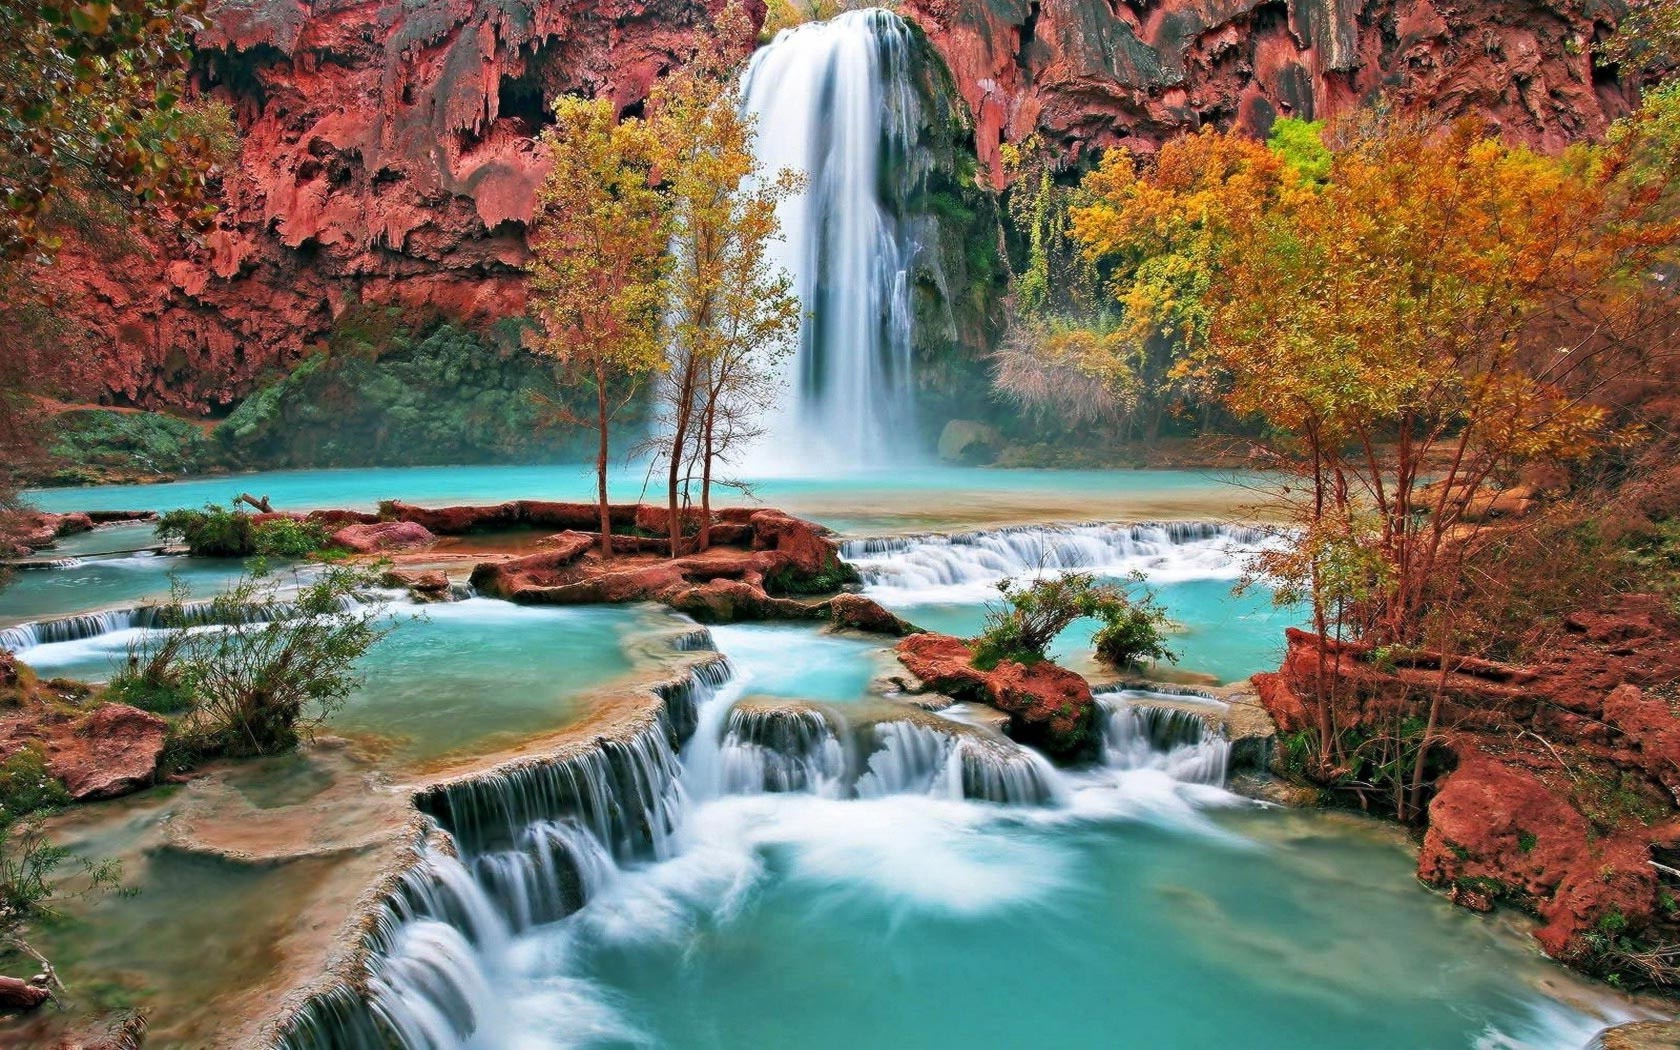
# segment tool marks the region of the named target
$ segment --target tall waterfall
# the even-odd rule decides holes
[[[788,376],[790,383],[758,447],[748,454],[754,471],[769,473],[864,467],[902,461],[914,442],[908,269],[916,248],[900,216],[912,173],[908,155],[918,121],[918,106],[909,78],[910,30],[897,15],[871,8],[785,30],[753,56],[742,85],[743,107],[757,122],[756,153],[767,175],[785,168],[808,174],[807,189],[782,204],[779,213],[785,240],[778,246],[780,264],[791,276],[807,314]]]

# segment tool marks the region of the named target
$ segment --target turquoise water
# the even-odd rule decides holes
[[[179,556],[140,555],[123,557],[89,559],[74,567],[19,571],[0,593],[0,625],[29,620],[58,617],[96,609],[137,604],[169,597],[172,575],[178,577],[197,596],[208,597],[238,578],[245,566],[237,559],[202,559]]]
[[[1452,907],[1416,884],[1410,850],[1397,830],[1349,816],[1262,808],[1212,787],[1176,782],[1158,768],[1104,767],[1057,775],[1062,800],[1050,807],[1010,807],[914,793],[855,800],[802,794],[718,794],[701,771],[716,761],[719,712],[791,667],[824,666],[824,638],[806,627],[772,650],[756,639],[718,638],[740,675],[701,710],[700,731],[684,752],[687,798],[670,858],[610,871],[582,912],[503,941],[491,936],[473,961],[434,954],[432,937],[396,938],[409,963],[474,975],[475,1050],[505,1047],[665,1047],[681,1050],[782,1046],[827,1050],[888,1046],[933,1050],[1113,1046],[1176,1050],[1239,1046],[1256,1050],[1551,1050],[1582,1047],[1602,1025],[1628,1017],[1628,1007],[1544,960],[1521,929]],[[803,694],[821,700],[827,676]]]
[[[1192,471],[1050,471],[918,466],[900,470],[850,474],[827,478],[771,477],[753,481],[753,501],[811,515],[841,531],[861,533],[940,521],[962,521],[1154,517],[1179,504],[1234,503],[1230,489],[1220,483],[1224,476]],[[577,500],[593,497],[593,467],[582,465],[382,468],[272,472],[190,479],[164,484],[34,490],[27,497],[43,510],[160,510],[229,502],[242,491],[265,495],[280,509],[301,510],[328,507],[371,509],[382,499],[391,498],[427,504],[500,502],[518,498]],[[645,468],[620,469],[612,486],[615,500],[661,499],[658,483],[644,487]],[[740,502],[739,497],[720,497],[720,502]]]
[[[1240,1046],[1252,1050],[1419,1050],[1582,1047],[1604,1020],[1549,1001],[1539,983],[1571,984],[1509,930],[1446,905],[1417,887],[1406,850],[1385,835],[1321,815],[1245,811],[1201,816],[1170,811],[1097,821],[1018,819],[972,804],[895,799],[872,802],[736,798],[696,818],[741,854],[727,898],[692,872],[634,877],[613,906],[634,911],[639,897],[658,924],[632,931],[586,919],[531,937],[530,956],[565,953],[594,998],[611,1005],[621,1032],[591,1045],[703,1048],[794,1046],[812,1050],[898,1045],[924,1049],[1121,1046],[1171,1050]]]
[[[330,731],[374,734],[392,739],[399,758],[421,760],[488,744],[492,737],[531,734],[558,729],[588,713],[585,694],[626,674],[632,666],[623,645],[638,632],[676,621],[663,613],[636,607],[528,608],[485,598],[426,606],[415,619],[416,607],[399,604],[393,608],[394,628],[358,665],[365,681],[328,725]],[[101,682],[125,659],[130,643],[157,633],[125,629],[78,641],[36,646],[24,658],[42,673]]]
[[[891,658],[882,644],[850,637],[817,635],[808,627],[785,625],[734,625],[711,627],[717,646],[750,673],[744,686],[752,695],[844,703],[867,699],[869,682]]]

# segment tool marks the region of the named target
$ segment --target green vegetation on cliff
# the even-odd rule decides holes
[[[317,467],[375,464],[404,465],[544,460],[577,453],[578,431],[545,428],[542,398],[564,403],[570,394],[558,388],[550,372],[519,346],[520,320],[503,321],[482,334],[447,323],[415,323],[392,308],[365,306],[346,313],[324,351],[306,360],[289,375],[249,396],[213,433],[227,457],[242,466]]]

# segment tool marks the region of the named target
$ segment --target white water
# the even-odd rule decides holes
[[[767,435],[746,456],[752,474],[803,474],[901,463],[914,450],[911,360],[911,320],[907,273],[915,248],[898,217],[891,176],[909,177],[902,159],[915,131],[916,103],[906,64],[911,32],[896,14],[871,8],[785,30],[753,56],[742,85],[743,109],[757,120],[756,152],[767,176],[786,168],[808,174],[808,186],[778,209],[784,235],[777,262],[791,275],[807,316],[788,372],[791,388],[768,421]]]
[[[1020,527],[977,532],[851,540],[843,544],[842,556],[860,571],[869,593],[890,605],[913,603],[980,603],[996,597],[996,583],[1005,578],[1081,570],[1118,578],[1139,571],[1158,584],[1203,579],[1238,579],[1252,555],[1268,541],[1261,530],[1211,523],[1181,522],[1131,525],[1101,524]]]

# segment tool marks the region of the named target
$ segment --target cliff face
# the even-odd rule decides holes
[[[1597,133],[1628,108],[1628,97],[1612,75],[1592,70],[1592,43],[1609,30],[1621,7],[1610,0],[905,0],[905,12],[919,21],[944,56],[976,120],[979,157],[999,180],[999,143],[1018,141],[1036,132],[1068,155],[1117,143],[1147,148],[1176,132],[1206,123],[1237,124],[1262,133],[1280,113],[1316,119],[1347,111],[1381,94],[1398,107],[1421,107],[1446,117],[1478,113],[1525,140],[1548,149]]]
[[[684,51],[693,24],[706,17],[707,0],[330,0],[310,5],[294,0],[230,0],[212,7],[209,26],[198,38],[197,79],[201,88],[233,106],[244,146],[237,169],[226,178],[224,213],[201,245],[141,243],[116,260],[76,251],[63,261],[89,296],[87,324],[104,354],[111,393],[143,404],[203,407],[241,397],[264,372],[287,365],[327,331],[335,317],[357,301],[410,307],[470,322],[507,317],[523,308],[524,225],[545,170],[531,142],[555,94],[582,89],[633,106]]]
[[[79,321],[103,355],[110,396],[153,407],[208,408],[233,402],[322,340],[336,318],[357,303],[394,305],[473,324],[515,314],[523,308],[524,226],[544,170],[531,141],[554,94],[582,88],[632,108],[684,51],[693,27],[715,0],[220,0],[200,38],[195,76],[201,89],[235,108],[244,155],[225,181],[223,215],[202,242],[159,243],[131,230],[127,247],[107,243],[66,252],[64,274],[86,297]],[[1148,146],[1187,126],[1236,121],[1258,130],[1283,108],[1311,117],[1347,109],[1378,91],[1446,113],[1481,112],[1540,144],[1553,145],[1599,131],[1628,104],[1614,80],[1595,80],[1588,54],[1612,13],[1591,0],[1374,0],[1363,9],[1349,0],[1162,0],[1130,6],[1120,0],[903,0],[902,10],[922,24],[972,113],[975,149],[996,180],[1000,144],[1038,132],[1069,154],[1116,143]],[[982,245],[950,294],[993,292]],[[966,170],[946,194],[962,213],[996,213],[989,202],[974,201]]]

